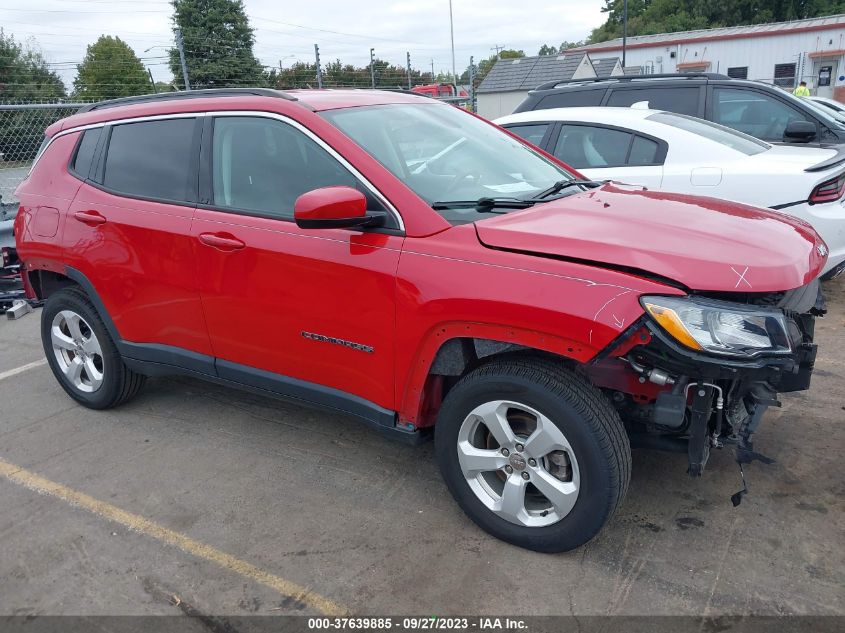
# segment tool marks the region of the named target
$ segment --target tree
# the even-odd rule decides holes
[[[267,75],[253,52],[255,37],[248,21],[242,0],[172,0],[174,33],[181,29],[183,45],[191,88],[204,88],[266,85]],[[183,76],[178,48],[169,50],[171,70],[177,86],[184,88]]]
[[[631,36],[699,29],[776,22],[815,17],[845,12],[845,0],[770,0],[766,2],[759,0],[721,0],[717,3],[710,0],[628,0],[628,35]],[[590,43],[604,41],[622,36],[624,0],[606,0],[602,10],[608,17],[603,25],[593,30],[589,38]]]
[[[546,45],[548,44],[543,44],[539,50],[537,54],[541,56],[550,55],[556,55],[558,52],[558,48],[554,46]]]
[[[0,103],[40,103],[57,100],[66,97],[66,89],[59,76],[48,68],[47,64],[40,52],[30,45],[24,46],[0,29]],[[27,161],[34,157],[43,138],[43,130],[57,119],[71,113],[57,109],[33,109],[35,110],[12,111],[0,113],[0,153],[5,161]]]
[[[51,71],[41,53],[30,45],[24,46],[15,40],[12,35],[7,35],[0,28],[0,100],[7,103],[11,101],[32,101],[62,98],[66,97],[66,89],[61,79],[55,72]]]
[[[85,100],[101,100],[149,93],[153,91],[147,71],[132,49],[118,37],[102,35],[94,44],[88,46],[84,61],[77,66],[77,76],[74,81],[74,98]]]

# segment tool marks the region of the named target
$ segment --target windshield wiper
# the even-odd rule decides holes
[[[533,200],[539,200],[554,195],[571,186],[581,185],[590,188],[594,188],[599,187],[602,183],[597,181],[587,180],[581,180],[575,179],[573,180],[562,180],[558,181],[553,185],[547,189],[540,192],[532,197]]]
[[[480,212],[488,212],[493,209],[502,208],[524,209],[534,205],[537,201],[514,198],[501,198],[483,197],[476,200],[439,201],[432,204],[432,208],[436,210],[442,210],[460,208],[476,208]]]

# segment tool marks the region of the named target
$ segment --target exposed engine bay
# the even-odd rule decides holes
[[[754,451],[752,438],[768,408],[781,406],[778,394],[809,389],[817,349],[813,341],[815,319],[827,311],[818,280],[791,291],[771,293],[691,293],[686,306],[676,307],[684,302],[654,298],[658,310],[645,299],[647,314],[620,337],[620,343],[586,368],[591,380],[608,394],[624,421],[634,446],[687,452],[689,474],[694,477],[702,476],[712,449],[734,446],[744,486],[731,500],[737,506],[746,490],[742,465],[757,460],[770,464],[770,459]],[[681,323],[680,313],[684,319],[683,332],[673,332],[674,323]],[[666,313],[674,320],[663,320]]]

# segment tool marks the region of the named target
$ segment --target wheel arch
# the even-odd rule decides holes
[[[538,331],[498,325],[477,323],[451,322],[439,325],[431,331],[419,347],[415,358],[408,372],[404,390],[401,395],[399,410],[399,424],[407,428],[425,428],[433,425],[442,399],[457,379],[481,364],[504,355],[521,354],[539,355],[555,359],[570,367],[575,367],[592,359],[599,350],[584,342]]]

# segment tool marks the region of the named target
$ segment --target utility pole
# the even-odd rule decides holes
[[[158,93],[150,68],[148,67],[147,69],[152,87],[153,87],[154,93]]]
[[[176,42],[179,54],[185,89],[187,91],[191,90],[189,83],[188,71],[185,56],[181,30],[177,28],[175,32]]]
[[[474,113],[477,111],[476,103],[475,82],[476,70],[475,72],[474,58],[475,57],[471,56],[469,66],[469,79],[470,101],[470,111]]]
[[[454,34],[453,21],[452,4],[452,0],[449,0],[449,10],[450,26],[451,48],[452,63],[453,77],[453,82],[457,87],[457,80],[455,58]]]
[[[375,72],[374,63],[375,59],[374,54],[374,48],[370,48],[370,53],[371,65],[370,63],[371,71],[371,83],[373,90],[376,86],[375,77]]]
[[[410,53],[406,51],[406,62],[407,72],[408,90],[411,90],[412,86],[411,63],[410,57]]]
[[[318,87],[321,90],[323,86],[323,83],[321,65],[319,51],[319,46],[316,44],[314,44],[315,57],[316,67],[316,75]]]
[[[623,11],[623,27],[622,50],[622,62],[623,70],[626,65],[626,48],[627,36],[628,14],[628,0],[624,0]]]
[[[433,84],[435,82],[434,69],[434,61],[432,57],[430,61],[431,63],[431,78]]]

